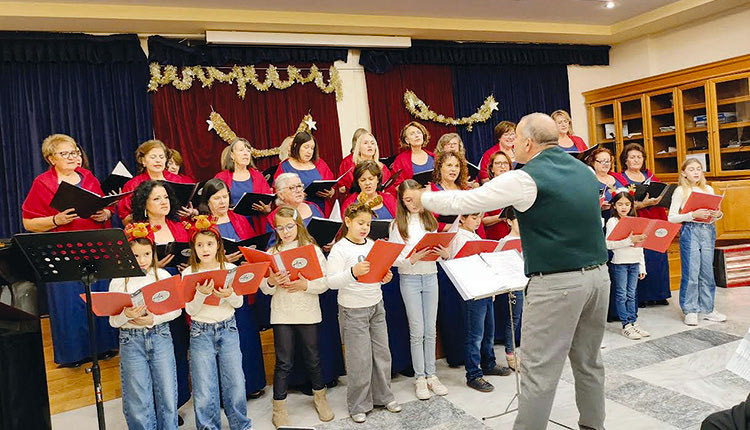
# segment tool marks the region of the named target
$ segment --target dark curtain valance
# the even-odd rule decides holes
[[[0,32],[0,62],[27,63],[58,63],[103,64],[140,62],[145,62],[146,58],[136,34],[122,34],[103,36],[96,36],[80,33],[15,32]]]
[[[368,72],[383,73],[392,69],[394,65],[413,64],[454,65],[460,66],[473,65],[489,66],[496,65],[566,65],[570,64],[587,65],[609,65],[609,46],[601,45],[526,44],[498,43],[463,43],[455,42],[414,40],[410,49],[362,49],[359,62]]]
[[[301,47],[277,47],[226,45],[209,45],[202,42],[190,41],[179,41],[158,36],[152,36],[148,38],[149,62],[179,66],[193,66],[198,65],[219,67],[231,64],[250,65],[268,63],[304,63],[321,62],[331,63],[337,60],[346,61],[348,52],[347,48]]]

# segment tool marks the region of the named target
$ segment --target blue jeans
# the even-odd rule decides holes
[[[623,327],[629,324],[635,323],[637,319],[637,308],[636,295],[639,273],[639,263],[633,263],[631,264],[612,264],[612,268],[615,300],[615,306]]]
[[[120,353],[120,372],[123,410],[128,428],[132,430],[176,430],[178,426],[177,401],[177,384],[176,367],[172,339],[168,322],[151,328],[133,329],[120,329],[119,337]]]
[[[410,347],[415,377],[421,377],[435,375],[436,345],[436,328],[438,301],[439,294],[438,290],[437,273],[422,275],[400,274],[400,288],[406,311],[408,321],[410,337]]]
[[[469,381],[483,376],[482,369],[490,369],[496,366],[495,356],[493,348],[494,340],[494,314],[492,297],[482,299],[466,301],[465,326],[466,333],[464,344],[466,379]]]
[[[251,428],[251,421],[247,416],[247,404],[242,359],[236,322],[234,316],[224,321],[216,323],[204,323],[192,320],[190,334],[190,367],[194,399],[194,406],[197,429],[202,430],[221,430],[219,393],[219,377],[221,377],[221,399],[231,430],[246,430]]]
[[[716,230],[713,224],[690,222],[684,222],[680,231],[681,280],[680,287],[680,305],[683,313],[711,313],[714,308],[714,298],[716,286],[713,269],[714,250],[716,238]]]
[[[508,294],[513,294],[514,298],[512,299],[509,296],[509,300],[515,300],[512,307],[513,311],[512,316],[509,317],[505,325],[505,350],[506,354],[510,354],[513,352],[516,340],[513,335],[511,328],[511,317],[513,322],[515,332],[517,336],[520,335],[521,327],[521,319],[523,307],[523,302],[524,298],[523,291],[516,291]]]

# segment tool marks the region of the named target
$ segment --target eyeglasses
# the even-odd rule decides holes
[[[510,163],[509,163],[506,161],[497,161],[492,164],[495,166],[506,167],[510,167]]]
[[[291,232],[296,226],[296,224],[292,223],[282,226],[279,226],[275,228],[275,231],[280,234],[286,232],[286,231],[290,231]]]
[[[612,164],[611,160],[595,160],[595,162],[596,162],[603,165],[610,165]]]
[[[291,191],[297,191],[305,189],[303,188],[305,187],[301,184],[296,184],[285,188]]]
[[[81,152],[77,150],[73,151],[67,151],[57,152],[56,154],[62,158],[68,159],[73,158],[75,158],[81,155]]]

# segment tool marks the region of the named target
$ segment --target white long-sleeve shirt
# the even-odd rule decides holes
[[[203,294],[196,289],[195,295],[192,301],[186,303],[185,308],[186,312],[190,315],[193,320],[205,323],[216,323],[224,321],[230,318],[234,315],[234,309],[242,306],[244,297],[236,295],[233,291],[229,297],[220,299],[219,305],[208,305],[203,303],[210,294]],[[199,270],[194,272],[191,267],[187,267],[182,273],[185,275],[202,272],[206,270]],[[225,269],[231,269],[237,266],[231,263],[225,263]],[[216,286],[213,288],[219,288],[222,286]]]
[[[643,249],[642,247],[634,247],[631,238],[626,238],[622,240],[614,241],[606,240],[607,249],[612,250],[613,254],[611,262],[614,264],[639,264],[639,273],[646,274],[645,259]],[[610,235],[615,228],[619,221],[619,218],[613,216],[608,219],[606,226],[606,238]]]
[[[149,270],[147,274],[143,277],[121,278],[116,278],[111,280],[109,287],[109,292],[122,292],[131,294],[137,292],[142,288],[159,280],[163,280],[173,276],[163,269],[157,269],[157,271]],[[178,317],[182,311],[178,310],[159,315],[153,315],[153,324],[147,326],[137,325],[130,322],[130,318],[128,318],[123,310],[120,314],[109,317],[110,325],[116,328],[138,329],[143,328],[150,328],[163,323],[173,320]],[[156,278],[158,274],[158,280]]]
[[[406,245],[401,252],[394,264],[398,269],[398,274],[420,274],[418,275],[437,273],[437,264],[433,261],[418,261],[412,265],[407,256],[424,236],[427,232],[422,224],[421,219],[419,215],[410,213],[408,216],[408,225],[407,227],[409,234],[408,240],[404,240],[399,231],[395,221],[391,224],[389,234],[389,241]]]
[[[450,258],[454,258],[466,243],[470,241],[483,240],[474,232],[470,231],[463,228],[459,228],[454,239],[450,242],[449,250]]]
[[[319,295],[328,289],[326,277],[326,260],[321,250],[316,246],[316,254],[324,277],[313,280],[308,280],[307,291],[289,292],[283,288],[269,285],[266,278],[261,281],[260,288],[265,294],[272,296],[271,303],[270,324],[313,324],[321,322],[322,318],[319,299]],[[295,248],[299,245],[295,241],[288,244],[281,244],[275,253]]]
[[[347,308],[362,308],[377,305],[382,299],[381,283],[372,283],[368,284],[359,282],[352,274],[351,270],[354,265],[366,258],[375,243],[369,237],[364,244],[358,244],[344,238],[333,245],[329,254],[327,264],[328,274],[327,279],[329,288],[339,290],[338,297],[338,304]]]
[[[668,215],[668,221],[674,223],[690,222],[694,220],[692,213],[681,214],[680,211],[684,206],[690,194],[694,191],[710,194],[715,194],[714,190],[709,184],[704,188],[700,188],[696,186],[692,187],[689,194],[685,195],[683,191],[683,187],[678,186],[673,193]]]

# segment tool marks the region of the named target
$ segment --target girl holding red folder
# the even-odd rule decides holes
[[[291,425],[286,404],[288,380],[294,366],[295,350],[301,350],[305,359],[304,363],[311,382],[314,398],[314,405],[320,420],[325,422],[333,420],[334,415],[326,400],[326,387],[323,381],[319,348],[319,328],[322,318],[319,295],[328,289],[327,283],[324,277],[309,281],[302,276],[295,281],[291,281],[288,272],[284,271],[278,273],[271,271],[269,277],[263,280],[260,287],[264,293],[271,296],[271,308],[270,321],[272,325],[276,358],[273,381],[273,401],[272,423],[276,428]],[[280,207],[275,215],[274,226],[276,234],[275,245],[268,252],[274,254],[291,249],[316,243],[307,231],[298,212],[291,207]],[[325,276],[325,258],[321,250],[316,245],[315,249],[320,266]]]
[[[241,307],[244,301],[242,296],[238,296],[231,287],[215,286],[213,280],[197,284],[194,298],[185,304],[185,310],[192,318],[190,330],[190,369],[194,399],[194,408],[197,428],[221,429],[220,408],[222,404],[231,430],[251,430],[251,421],[247,416],[247,404],[241,350],[234,309]],[[183,271],[183,275],[213,270],[226,270],[236,267],[231,263],[226,262],[220,233],[217,226],[206,217],[199,216],[190,229],[190,265]],[[218,305],[208,305],[204,303],[208,297],[214,295],[220,300]]]
[[[120,370],[123,410],[128,428],[134,430],[158,429],[163,430],[176,430],[178,426],[177,402],[178,398],[176,363],[169,323],[180,315],[182,311],[178,310],[159,315],[152,314],[143,305],[135,307],[127,307],[118,315],[112,316],[108,319],[112,327],[119,328]],[[125,232],[136,260],[145,276],[133,278],[117,278],[110,282],[109,291],[116,292],[134,293],[145,286],[171,276],[166,270],[158,268],[152,227],[146,222],[126,225]]]
[[[398,188],[398,206],[396,220],[391,226],[389,241],[397,243],[406,243],[405,247],[394,265],[398,267],[400,286],[409,324],[410,343],[413,367],[415,372],[415,390],[417,398],[424,400],[431,398],[430,390],[439,395],[447,395],[447,389],[437,378],[435,365],[436,343],[436,328],[438,304],[438,295],[437,264],[433,261],[422,261],[425,257],[437,255],[446,259],[450,255],[447,247],[428,248],[415,252],[407,257],[427,232],[437,231],[438,224],[433,214],[422,207],[420,201],[420,191],[422,187],[415,180],[407,179]]]
[[[715,220],[720,219],[724,214],[719,210],[700,209],[686,213],[680,213],[692,192],[715,194],[713,188],[707,184],[700,161],[687,158],[680,168],[679,187],[673,192],[668,221],[683,224],[680,233],[681,274],[680,295],[680,305],[685,316],[684,321],[686,325],[694,326],[698,325],[699,315],[710,321],[721,322],[726,321],[726,316],[714,309],[714,299],[716,286],[713,268],[714,249],[716,238]],[[709,219],[709,222],[696,222],[703,219]]]
[[[638,280],[646,278],[646,268],[643,248],[634,246],[644,241],[645,235],[636,235],[632,234],[625,239],[614,241],[606,240],[607,248],[612,251],[611,263],[612,269],[612,283],[616,310],[622,325],[622,335],[630,339],[637,340],[651,335],[637,323],[637,304],[636,293]],[[606,233],[605,237],[609,237],[621,219],[626,216],[637,217],[633,197],[626,188],[615,194],[610,201],[612,208],[610,217],[606,223]]]
[[[396,400],[390,387],[391,355],[389,347],[385,309],[381,284],[387,283],[392,279],[392,273],[388,271],[380,283],[361,283],[357,279],[370,271],[370,262],[365,260],[375,243],[368,237],[373,214],[371,207],[381,199],[377,197],[375,201],[365,203],[359,202],[347,207],[344,216],[344,224],[329,255],[327,280],[329,288],[338,290],[339,314],[345,348],[345,358],[347,374],[347,403],[350,416],[357,423],[365,422],[367,412],[372,410],[374,404],[384,405],[389,412],[399,412],[403,409]]]

